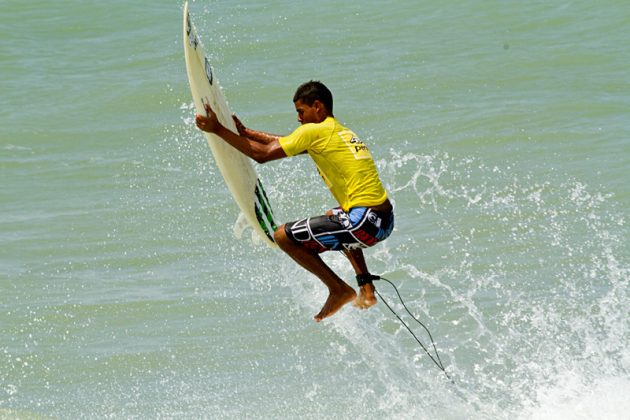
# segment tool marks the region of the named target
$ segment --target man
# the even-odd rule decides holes
[[[293,99],[300,126],[292,134],[284,137],[246,128],[234,115],[238,135],[220,124],[210,106],[206,105],[207,116],[196,115],[196,124],[201,130],[215,134],[246,155],[260,163],[308,152],[315,162],[320,174],[340,206],[322,215],[284,224],[275,231],[274,238],[279,247],[303,267],[318,277],[329,288],[329,295],[322,309],[314,318],[317,322],[332,315],[352,300],[358,308],[367,309],[375,304],[374,287],[361,250],[389,237],[394,224],[393,209],[380,180],[375,164],[369,151],[353,132],[334,119],[332,94],[325,85],[317,81],[309,81],[298,88]],[[359,285],[359,295],[322,260],[319,254],[328,250],[339,250],[345,253],[356,272]]]

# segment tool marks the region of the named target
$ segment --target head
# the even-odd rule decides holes
[[[322,122],[327,116],[333,116],[333,101],[332,94],[328,88],[322,83],[318,81],[310,81],[299,86],[295,93],[293,100],[298,114],[298,121],[302,124],[314,122],[317,123]]]

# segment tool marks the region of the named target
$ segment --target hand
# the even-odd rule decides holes
[[[204,116],[199,114],[196,115],[196,124],[199,129],[206,132],[212,133],[216,133],[219,129],[221,125],[218,120],[216,113],[213,111],[208,103],[204,103],[204,107],[208,116]]]
[[[232,117],[235,123],[238,133],[242,136],[243,136],[247,137],[246,133],[247,129],[237,116],[234,114],[233,113]]]

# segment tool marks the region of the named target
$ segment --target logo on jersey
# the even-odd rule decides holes
[[[338,134],[344,142],[349,148],[355,157],[355,159],[371,159],[372,157],[366,145],[357,137],[355,133],[349,130],[341,131]]]

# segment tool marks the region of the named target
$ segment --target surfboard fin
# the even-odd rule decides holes
[[[252,238],[252,241],[254,245],[259,246],[263,244],[263,240],[259,234],[254,230],[253,229],[251,234]]]
[[[251,228],[249,222],[248,222],[244,213],[240,212],[238,217],[233,227],[233,233],[237,239],[241,240],[246,229]],[[264,242],[260,236],[256,231],[257,230],[251,229],[251,239],[254,245],[262,245]]]
[[[233,227],[233,232],[234,236],[238,239],[241,239],[242,235],[244,231],[249,225],[245,215],[243,212],[240,212],[235,223]]]

